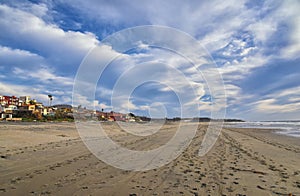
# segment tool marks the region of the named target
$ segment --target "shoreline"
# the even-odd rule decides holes
[[[282,142],[287,144],[290,143],[297,146],[300,146],[299,138],[288,135],[276,133],[281,130],[276,129],[264,128],[230,128],[227,127],[222,129],[227,129],[232,131],[236,130],[234,131],[245,132],[251,132],[257,136],[263,137],[267,137],[278,142]]]
[[[274,134],[284,135],[287,136],[291,137],[300,138],[300,128],[299,121],[287,121],[289,122],[283,121],[279,121],[273,122],[275,121],[269,122],[271,121],[266,122],[262,121],[263,122],[246,122],[239,124],[240,123],[232,124],[233,123],[225,124],[224,127],[227,128],[231,128],[250,129],[259,129],[263,131],[264,130],[272,130]],[[269,123],[267,124],[261,124],[263,123]]]
[[[226,125],[226,123],[225,121],[222,129],[243,129],[248,130],[246,129],[253,130],[259,130],[263,132],[265,131],[269,131],[271,133],[282,136],[297,138],[300,138],[300,129],[298,134],[298,132],[297,131],[297,135],[289,134],[290,130],[287,128],[280,128],[260,127],[235,127],[230,125]],[[47,122],[41,121],[29,121],[31,122],[23,121],[0,121],[0,126],[1,124],[22,125],[37,125],[42,124],[40,125],[47,124],[57,124],[64,123],[75,124],[79,122],[73,121],[74,122],[64,121],[45,121]],[[94,123],[96,123],[95,122],[103,124],[108,124],[117,123],[119,122],[100,121],[90,121]],[[203,124],[208,123],[210,122],[200,122],[200,124]],[[166,122],[169,123],[179,123],[177,122]],[[132,122],[128,122],[126,123],[130,123]],[[149,122],[145,122],[146,124]],[[181,123],[185,123],[187,122],[183,122]],[[192,122],[195,123],[197,122]]]

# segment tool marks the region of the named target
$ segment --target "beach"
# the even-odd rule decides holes
[[[40,123],[36,122],[28,123],[6,123],[0,122],[0,195],[7,195],[225,195],[300,195],[300,143],[298,138],[273,133],[275,130],[254,128],[248,129],[227,127],[223,129],[214,147],[203,157],[198,156],[198,150],[207,128],[208,123],[200,123],[195,137],[187,149],[177,158],[168,164],[156,169],[145,171],[126,171],[108,165],[96,157],[90,152],[82,141],[75,127],[75,123],[65,122],[58,123],[52,122]],[[109,136],[116,142],[129,149],[140,150],[147,150],[159,147],[168,141],[175,133],[178,123],[166,123],[158,133],[145,137],[132,136],[121,130],[116,123],[102,123]],[[135,128],[133,123],[130,128]]]

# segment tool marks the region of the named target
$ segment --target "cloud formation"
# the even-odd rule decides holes
[[[73,82],[78,68],[85,56],[93,48],[103,42],[105,37],[119,30],[140,25],[166,25],[187,33],[195,38],[211,55],[223,78],[227,96],[227,117],[235,117],[253,120],[263,119],[267,120],[288,118],[296,119],[300,116],[299,99],[300,48],[300,2],[291,0],[282,1],[270,0],[261,2],[246,0],[238,1],[234,0],[224,1],[219,0],[205,1],[153,1],[149,2],[131,1],[77,1],[42,1],[36,4],[30,1],[4,0],[0,5],[0,94],[29,95],[43,101],[47,101],[43,94],[52,93],[55,97],[56,103],[71,103]],[[137,113],[149,114],[149,108],[160,108],[160,103],[164,103],[167,110],[176,107],[176,101],[170,84],[175,85],[191,104],[197,102],[204,115],[209,115],[213,100],[205,84],[204,78],[195,69],[203,70],[202,66],[196,67],[186,62],[184,58],[169,51],[153,48],[141,40],[136,49],[122,54],[115,48],[105,46],[105,56],[95,57],[95,61],[104,61],[116,55],[120,55],[105,71],[105,76],[99,79],[99,84],[96,89],[96,101],[87,99],[86,103],[95,105],[100,108],[112,109],[110,97],[113,91],[114,84],[121,75],[136,65],[147,62],[149,66],[149,73],[156,74],[156,78],[161,84],[148,83],[137,89],[129,100],[120,99],[115,109],[123,111],[129,109]],[[170,67],[177,69],[188,79],[196,96],[191,96],[191,88],[186,85]],[[174,43],[188,51],[195,50],[185,40],[173,39]],[[140,71],[130,77],[145,78],[148,74]],[[154,35],[166,40],[174,38],[167,35]],[[199,65],[205,64],[205,59],[199,58]],[[97,72],[87,72],[87,79]],[[86,91],[90,90],[90,84],[86,83]],[[178,115],[177,111],[173,110],[170,115]],[[165,70],[164,65],[171,66]],[[130,85],[130,81],[126,80],[126,84]],[[123,87],[119,92],[127,88]],[[187,110],[192,109],[186,106]]]

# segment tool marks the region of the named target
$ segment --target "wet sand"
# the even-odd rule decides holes
[[[109,166],[95,157],[86,147],[81,140],[75,128],[75,123],[0,123],[0,195],[7,195],[256,195],[300,195],[300,144],[299,139],[276,134],[269,130],[230,128],[224,128],[213,149],[205,157],[199,157],[197,153],[208,124],[200,124],[196,137],[186,151],[175,160],[160,168],[143,172],[126,171]],[[130,149],[141,150],[159,147],[172,137],[177,127],[177,123],[165,125],[160,132],[146,138],[132,136],[119,129],[115,123],[106,123],[104,128],[109,129],[108,133],[114,141]]]

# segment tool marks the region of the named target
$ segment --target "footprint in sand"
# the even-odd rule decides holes
[[[0,192],[6,192],[6,189],[4,188],[0,188]]]

